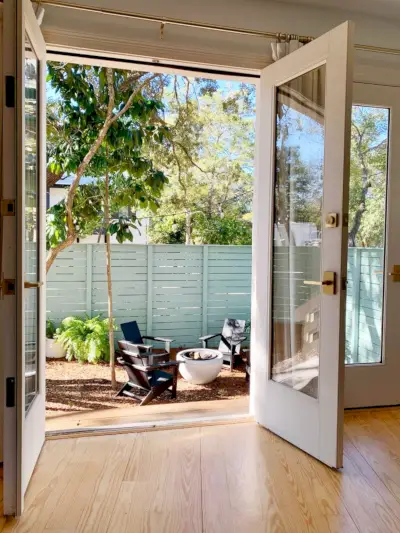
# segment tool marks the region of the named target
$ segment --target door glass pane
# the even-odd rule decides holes
[[[277,91],[276,114],[276,150],[274,200],[274,226],[272,295],[273,315],[272,342],[272,379],[314,397],[318,397],[320,299],[321,287],[303,283],[307,281],[317,281],[321,279],[321,231],[323,187],[325,83],[326,69],[324,65],[279,87]]]
[[[25,280],[29,282],[36,282],[38,278],[38,245],[37,238],[38,188],[38,174],[37,149],[38,137],[37,133],[38,121],[38,61],[26,36],[25,65],[25,199],[25,244]],[[25,335],[25,410],[28,410],[38,392],[38,355],[37,350],[38,344],[37,340],[38,332],[37,324],[38,312],[38,289],[25,289],[25,319],[24,323]]]
[[[382,353],[381,349],[383,316],[385,227],[386,211],[387,169],[389,124],[389,109],[359,105],[353,106],[352,119],[350,192],[349,201],[349,238],[348,261],[348,280],[346,302],[346,364],[378,363],[382,361]]]

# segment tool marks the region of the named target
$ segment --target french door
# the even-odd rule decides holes
[[[400,214],[398,203],[400,196],[400,181],[396,172],[400,165],[400,151],[396,148],[400,139],[400,88],[357,83],[354,86],[352,121],[352,161],[350,179],[350,209],[346,329],[345,407],[362,407],[400,404],[400,361],[399,352],[400,336],[397,305],[400,300],[400,276],[395,275],[400,266],[400,242],[399,238]]]
[[[257,164],[255,194],[252,319],[252,376],[251,407],[257,422],[332,467],[342,467],[345,332],[344,315],[346,298],[347,241],[352,71],[352,23],[345,23],[263,70],[261,76],[258,107],[258,129]]]
[[[45,51],[45,44],[31,2],[27,0],[6,0],[4,4],[4,54],[3,58],[6,93],[4,112],[3,165],[4,186],[3,190],[4,206],[9,206],[9,216],[2,216],[2,270],[5,280],[1,304],[3,333],[8,335],[5,369],[6,388],[5,409],[4,471],[4,513],[20,515],[23,509],[24,495],[44,441],[45,431],[45,267],[45,243],[43,238],[45,219],[45,175],[46,169],[45,132]]]

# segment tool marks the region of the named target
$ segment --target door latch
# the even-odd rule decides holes
[[[15,216],[16,210],[15,204],[15,200],[10,200],[5,199],[1,200],[1,216]]]
[[[389,274],[394,282],[400,282],[400,265],[393,265],[393,270]]]
[[[10,408],[15,407],[15,378],[13,377],[9,377],[7,378],[6,379],[6,407]]]
[[[307,285],[318,286],[322,286],[322,290],[323,294],[330,295],[336,295],[336,272],[326,271],[325,270],[322,281],[312,280],[303,280],[303,284]]]
[[[15,295],[15,286],[16,284],[15,279],[4,279],[2,276],[0,279],[0,297],[1,299],[5,296]]]

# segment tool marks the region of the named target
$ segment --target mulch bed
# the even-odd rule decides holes
[[[138,403],[125,397],[115,398],[115,391],[111,388],[110,371],[108,364],[81,364],[75,361],[70,362],[64,360],[48,360],[46,364],[46,409],[48,416],[56,412],[74,412],[121,407],[131,407],[138,406]],[[179,375],[177,399],[171,401],[170,394],[165,393],[151,403],[177,403],[228,399],[232,399],[248,395],[249,388],[245,378],[244,364],[234,369],[232,373],[228,369],[223,369],[215,381],[206,385],[196,385],[186,382]],[[116,371],[119,388],[126,380],[126,374],[124,370],[117,366]]]

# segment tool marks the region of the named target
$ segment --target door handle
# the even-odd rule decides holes
[[[43,282],[31,282],[25,281],[24,284],[24,288],[27,289],[40,288],[42,285],[43,287]]]
[[[400,282],[400,265],[393,265],[393,270],[389,274],[392,278],[393,282]]]
[[[319,281],[315,280],[303,280],[303,284],[305,285],[318,286],[322,286],[323,293],[328,295],[332,295],[336,294],[336,272],[325,271],[323,276],[323,280]]]

